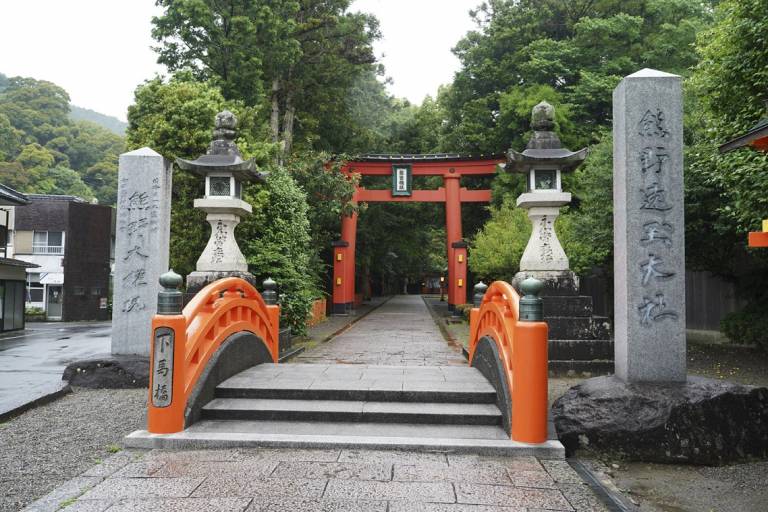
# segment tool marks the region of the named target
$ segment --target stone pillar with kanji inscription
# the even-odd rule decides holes
[[[680,76],[649,69],[644,69],[623,79],[613,93],[614,280],[615,340],[615,374],[625,382],[681,382],[686,380],[685,279],[682,96]]]
[[[170,213],[172,175],[170,163],[150,148],[143,148],[120,155],[119,159],[115,251],[111,352],[116,355],[149,355],[151,331],[151,321],[156,312],[159,277],[169,268]]]

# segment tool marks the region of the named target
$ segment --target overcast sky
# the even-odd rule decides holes
[[[152,46],[150,18],[160,12],[152,0],[0,0],[0,72],[10,76],[28,76],[57,83],[68,91],[74,104],[126,120],[126,107],[132,103],[134,88],[145,80],[165,71],[156,61]],[[427,95],[435,95],[439,85],[450,82],[459,64],[450,50],[467,31],[474,28],[467,12],[481,0],[354,0],[353,9],[374,13],[380,19],[383,38],[376,46],[376,52],[386,66],[387,75],[393,79],[392,93],[418,103]]]

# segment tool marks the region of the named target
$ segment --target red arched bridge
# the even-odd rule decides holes
[[[368,371],[395,378],[415,369],[356,365],[278,365],[279,305],[268,304],[254,287],[240,278],[226,278],[206,286],[181,310],[179,279],[160,278],[166,289],[161,294],[159,312],[153,319],[148,431],[134,433],[127,439],[129,446],[157,447],[161,446],[252,445],[319,447],[336,444],[414,449],[443,447],[458,451],[505,452],[517,450],[546,450],[548,456],[563,456],[562,445],[548,439],[547,416],[547,325],[534,313],[521,312],[521,307],[531,311],[541,307],[541,300],[531,293],[522,299],[510,284],[498,281],[490,286],[477,307],[471,311],[468,365],[444,369],[461,376],[452,389],[444,393],[416,386],[410,394],[402,387],[370,384],[363,375]],[[359,380],[366,385],[347,387],[344,395],[337,389],[299,383],[299,377],[292,378],[292,372],[317,374],[321,372],[338,374],[337,380]],[[425,438],[431,423],[446,422],[445,428],[463,432],[459,439]],[[376,422],[405,423],[410,419],[417,425],[400,425],[401,435],[384,436],[377,431]],[[280,422],[301,421],[310,430],[297,437],[280,428]],[[309,421],[335,421],[337,432],[318,433],[305,424]],[[256,419],[274,429],[268,434],[255,435],[249,420]],[[499,434],[489,440],[470,432],[488,430],[494,423]],[[311,419],[297,407],[314,400]],[[196,426],[202,415],[212,419],[207,430]],[[339,435],[349,429],[349,422],[360,422],[354,435]],[[333,400],[324,400],[330,390],[337,394]],[[418,442],[407,434],[418,429]],[[431,371],[428,367],[419,367],[424,376]]]

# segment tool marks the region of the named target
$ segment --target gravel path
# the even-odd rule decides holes
[[[0,424],[0,511],[16,511],[74,477],[87,470],[122,445],[122,438],[127,434],[144,426],[145,418],[146,390],[97,390],[75,389],[75,392],[51,403],[26,412],[20,416]]]

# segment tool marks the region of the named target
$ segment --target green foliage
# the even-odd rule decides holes
[[[338,142],[349,139],[346,134],[360,126],[350,114],[352,110],[347,100],[359,79],[373,72],[372,40],[378,35],[376,20],[368,15],[348,11],[350,0],[271,0],[267,2],[232,0],[158,0],[158,5],[163,8],[163,14],[153,19],[153,36],[160,44],[158,60],[172,70],[193,69],[197,78],[211,79],[220,86],[226,98],[242,100],[246,105],[268,107],[260,110],[262,122],[271,119],[271,140],[282,142],[285,153],[289,155],[294,139],[300,144],[321,149],[340,150]],[[295,119],[302,122],[294,128]]]
[[[595,266],[611,267],[613,256],[613,181],[612,139],[611,133],[606,131],[602,135],[599,142],[591,147],[589,156],[583,165],[570,176],[566,175],[564,187],[573,193],[572,207],[558,219],[557,228],[559,238],[569,258],[570,268],[579,274],[586,274]]]
[[[758,308],[753,306],[744,310],[730,313],[721,320],[720,329],[722,333],[728,337],[731,342],[741,344],[754,345],[764,350],[768,349],[768,319],[763,308]]]
[[[519,264],[531,233],[531,225],[525,210],[514,207],[513,202],[506,202],[499,207],[491,207],[491,217],[471,243],[469,263],[470,268],[475,275],[489,282],[495,280],[504,280],[510,282],[519,268]]]
[[[116,197],[117,167],[102,168],[102,173],[113,173],[108,177],[104,174],[101,185],[95,192],[84,180],[87,170],[99,162],[106,161],[116,162],[117,156],[124,148],[123,138],[87,121],[72,121],[69,117],[69,98],[66,91],[52,83],[28,78],[15,77],[7,80],[7,86],[0,91],[0,162],[15,162],[22,167],[6,165],[1,166],[9,172],[0,176],[4,183],[26,193],[50,193],[76,195],[89,200],[95,198],[105,204],[113,204]]]
[[[117,118],[74,105],[70,105],[70,112],[69,116],[72,121],[85,121],[99,126],[108,130],[114,134],[123,137],[127,128],[127,124]]]
[[[260,214],[262,218],[258,236],[241,236],[244,250],[251,272],[261,281],[271,276],[278,284],[283,318],[295,334],[304,334],[306,330],[306,319],[312,307],[312,303],[320,294],[316,277],[311,270],[311,239],[306,196],[284,167],[274,167],[267,176],[267,187],[268,197],[262,206]]]
[[[622,76],[644,67],[652,67],[684,75],[697,61],[692,44],[697,34],[710,20],[710,3],[702,0],[660,0],[581,2],[569,0],[491,0],[482,4],[474,13],[478,28],[459,42],[454,50],[463,65],[451,86],[440,100],[448,113],[444,129],[446,150],[496,153],[511,146],[517,147],[528,126],[529,112],[516,97],[527,96],[532,102],[545,86],[558,95],[551,98],[558,107],[567,109],[573,129],[563,130],[566,143],[581,146],[595,140],[601,127],[608,125],[611,106],[611,92]]]

